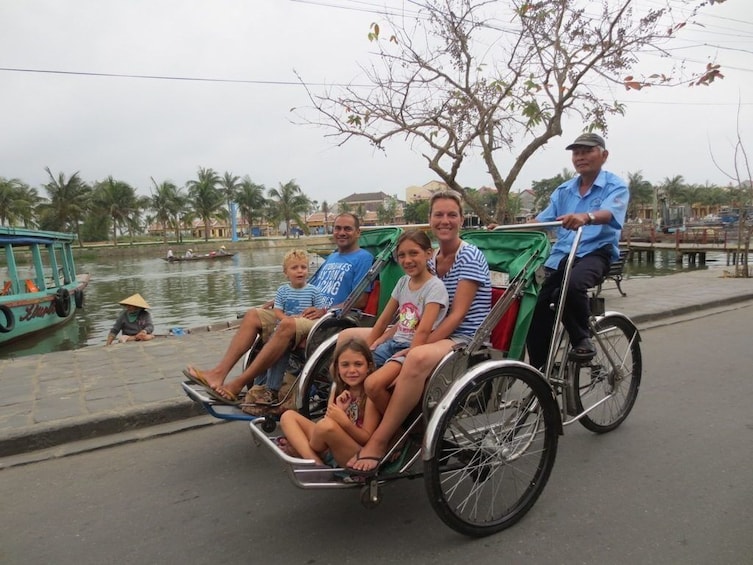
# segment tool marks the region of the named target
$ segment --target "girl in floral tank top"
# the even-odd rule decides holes
[[[286,440],[286,452],[305,459],[311,459],[322,465],[326,462],[344,466],[350,458],[356,456],[376,428],[380,419],[379,413],[372,401],[367,398],[364,389],[364,381],[374,368],[371,351],[363,340],[356,338],[344,342],[335,351],[332,368],[334,385],[325,416],[317,422],[309,420],[296,411],[290,410],[283,413],[280,423]]]

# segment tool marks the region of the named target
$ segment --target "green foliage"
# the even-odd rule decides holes
[[[84,221],[81,230],[81,235],[84,241],[91,242],[97,241],[98,242],[108,240],[111,222],[110,217],[105,214],[90,214]]]
[[[628,174],[628,186],[630,195],[628,212],[627,213],[628,218],[634,218],[638,216],[637,211],[640,206],[644,206],[653,202],[654,196],[654,186],[648,181],[642,178],[642,171],[631,173]]]
[[[200,167],[197,176],[197,180],[192,180],[187,183],[190,205],[198,218],[204,222],[205,230],[204,236],[205,241],[208,241],[211,223],[214,218],[227,218],[227,212],[224,208],[225,199],[223,193],[219,188],[221,180],[218,174],[211,168],[207,169]]]
[[[47,191],[49,200],[40,205],[40,228],[50,230],[76,233],[81,246],[83,245],[80,229],[80,224],[85,218],[91,207],[91,200],[92,190],[79,176],[78,171],[66,179],[65,174],[60,172],[55,179],[48,166],[44,168],[51,180],[44,187]]]
[[[397,200],[393,197],[388,197],[386,205],[381,202],[377,210],[377,217],[380,225],[386,225],[394,223],[397,210]]]
[[[0,176],[0,225],[17,226],[22,226],[28,228],[34,227],[36,220],[34,214],[34,210],[43,199],[39,197],[36,189],[30,187],[18,179],[7,179]]]
[[[127,228],[133,242],[134,231],[138,229],[138,220],[140,213],[139,201],[134,188],[123,181],[117,181],[110,175],[106,180],[95,183],[91,205],[94,215],[103,215],[109,218],[112,228],[112,233],[114,245],[118,245],[117,234],[119,228]]]
[[[175,240],[180,241],[180,231],[181,227],[180,218],[187,208],[187,200],[178,187],[170,181],[164,181],[158,184],[153,178],[151,178],[153,185],[152,193],[148,205],[155,213],[155,220],[161,224],[163,228],[163,241],[167,244],[167,232],[168,228],[172,228],[175,233]]]
[[[556,188],[574,176],[573,172],[564,169],[561,173],[554,177],[533,182],[531,187],[534,194],[534,207],[535,211],[540,211],[548,206],[550,197]]]
[[[294,182],[294,180],[291,180],[285,184],[280,183],[278,188],[273,188],[269,190],[269,198],[271,206],[270,210],[272,217],[279,221],[284,221],[286,225],[286,239],[290,234],[290,228],[291,220],[295,220],[299,227],[308,233],[308,228],[305,222],[305,216],[310,204],[310,200],[303,193],[299,185]]]
[[[254,221],[254,217],[261,218],[267,206],[267,201],[264,195],[266,188],[262,185],[255,184],[247,174],[241,182],[236,198],[241,216],[247,219],[249,225],[248,236],[251,240]]]
[[[428,222],[429,214],[429,200],[420,200],[407,204],[404,208],[404,215],[406,223],[416,224]]]

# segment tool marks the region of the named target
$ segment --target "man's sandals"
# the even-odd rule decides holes
[[[570,359],[577,361],[589,361],[595,357],[596,351],[593,344],[590,339],[584,338],[574,346],[569,353]]]
[[[235,394],[221,387],[218,389],[214,389],[199,370],[194,367],[188,367],[182,371],[184,376],[194,383],[202,387],[203,390],[214,400],[221,403],[233,406],[239,405],[242,401]]]

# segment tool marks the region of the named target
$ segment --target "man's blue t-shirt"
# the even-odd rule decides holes
[[[366,274],[373,263],[373,255],[364,249],[359,249],[350,253],[342,254],[338,251],[331,253],[309,282],[319,288],[327,303],[327,308],[342,303]]]
[[[629,191],[625,182],[615,174],[602,169],[587,193],[581,197],[579,192],[580,176],[575,177],[559,186],[552,194],[547,208],[537,215],[536,220],[540,222],[550,222],[565,214],[574,213],[590,213],[606,209],[612,213],[612,220],[607,224],[583,226],[582,236],[576,256],[581,257],[607,245],[612,246],[612,261],[617,260],[619,256],[618,244],[626,213],[629,196]],[[557,231],[557,239],[546,262],[547,267],[557,269],[562,259],[568,255],[576,232],[560,227]]]

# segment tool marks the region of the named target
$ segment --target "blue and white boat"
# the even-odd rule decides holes
[[[76,240],[75,234],[7,227],[0,227],[0,245],[5,253],[0,258],[0,347],[20,338],[51,328],[68,321],[74,316],[76,308],[82,308],[84,304],[84,292],[89,282],[90,274],[76,274],[71,244]]]

